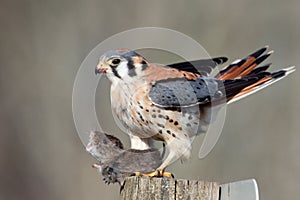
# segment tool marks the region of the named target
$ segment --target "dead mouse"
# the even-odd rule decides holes
[[[88,145],[86,146],[86,150],[96,159],[100,162],[92,166],[98,169],[103,176],[103,180],[108,184],[117,182],[122,185],[125,177],[129,176],[137,172],[144,173],[148,173],[153,171],[162,164],[162,157],[159,151],[153,148],[145,150],[125,149],[124,148],[122,143],[119,139],[112,135],[107,134],[103,132],[95,131],[91,131]]]

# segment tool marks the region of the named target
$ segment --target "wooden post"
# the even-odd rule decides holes
[[[219,184],[215,182],[210,182],[195,180],[174,179],[170,178],[160,178],[138,177],[127,177],[121,191],[121,200],[175,200],[187,199],[191,200],[195,199],[200,200],[219,200]]]

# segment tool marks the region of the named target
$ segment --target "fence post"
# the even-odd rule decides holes
[[[127,177],[121,191],[121,200],[130,200],[134,199],[141,200],[174,200],[185,199],[212,200],[219,200],[219,192],[220,188],[219,184],[215,182],[211,182],[195,180],[176,179],[168,178],[160,178],[138,177]]]

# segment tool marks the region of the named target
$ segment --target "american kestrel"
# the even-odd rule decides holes
[[[95,74],[104,73],[111,82],[111,106],[114,114],[128,131],[131,142],[131,148],[136,149],[150,149],[153,140],[159,140],[166,143],[169,154],[161,165],[153,173],[147,174],[150,176],[170,176],[170,173],[164,173],[164,169],[175,159],[188,159],[191,154],[191,138],[197,134],[205,132],[210,122],[210,114],[212,106],[216,105],[220,102],[224,101],[228,104],[254,93],[275,82],[281,79],[294,71],[294,67],[285,68],[272,73],[267,71],[270,64],[259,66],[273,51],[266,52],[267,46],[256,51],[243,59],[237,60],[223,69],[214,77],[209,76],[215,67],[227,61],[227,57],[220,57],[209,59],[184,62],[161,66],[149,63],[146,59],[134,51],[126,49],[120,49],[107,52],[100,57],[98,65],[95,69]]]
[[[103,132],[95,131],[90,132],[89,142],[86,149],[94,158],[98,160],[98,163],[93,165],[93,167],[98,169],[98,170],[103,176],[104,182],[108,184],[117,182],[121,185],[123,185],[124,179],[128,176],[135,174],[135,172],[148,173],[153,171],[162,164],[162,157],[160,153],[157,149],[153,148],[144,150],[128,149],[124,149],[122,142],[116,137],[112,135],[107,134]]]

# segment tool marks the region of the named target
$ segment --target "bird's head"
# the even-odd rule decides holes
[[[117,80],[130,80],[135,78],[147,68],[148,64],[146,60],[140,55],[134,51],[133,51],[126,49],[116,49],[118,50],[108,51],[100,57],[98,64],[95,69],[95,73],[97,74],[102,73],[106,74],[109,79],[113,82]]]

